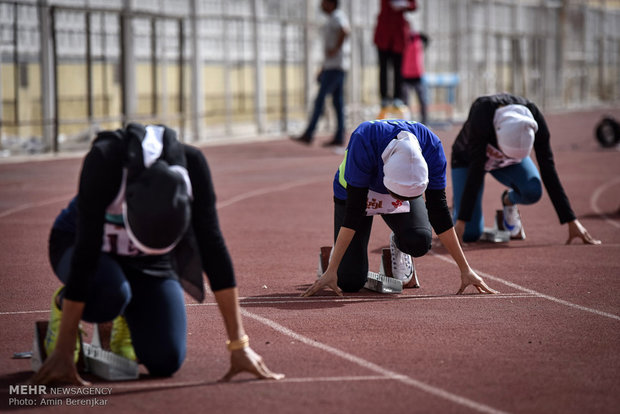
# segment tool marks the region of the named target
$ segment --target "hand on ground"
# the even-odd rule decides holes
[[[565,244],[570,244],[574,238],[581,238],[584,244],[589,244],[596,245],[601,244],[601,241],[593,238],[585,228],[577,219],[573,221],[568,223],[568,227],[569,233],[568,238]]]
[[[304,297],[312,296],[313,295],[324,288],[324,287],[328,287],[338,294],[339,296],[343,296],[342,290],[338,287],[337,282],[337,272],[325,272],[320,278],[316,280],[314,284],[307,289],[301,296]]]
[[[218,381],[223,382],[228,382],[236,375],[242,372],[248,372],[255,375],[258,379],[271,379],[278,380],[284,378],[284,374],[273,373],[265,364],[263,358],[249,347],[237,350],[231,352],[231,365],[229,371]]]
[[[479,293],[483,293],[494,294],[499,292],[489,287],[481,277],[476,274],[473,270],[469,269],[469,270],[461,274],[461,286],[456,295],[463,293],[467,286],[472,285],[477,289]]]
[[[81,385],[83,386],[90,385],[90,383],[82,379],[78,373],[76,366],[73,360],[73,352],[66,356],[56,352],[53,352],[45,361],[39,370],[27,381],[32,384],[39,384],[43,385],[54,384],[60,384]]]

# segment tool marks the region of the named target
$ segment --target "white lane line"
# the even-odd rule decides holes
[[[306,302],[310,300],[330,302],[339,301],[371,300],[378,301],[399,300],[422,299],[450,299],[473,298],[499,298],[515,296],[520,297],[536,297],[536,295],[532,295],[525,293],[516,292],[512,293],[502,293],[495,295],[483,295],[473,294],[457,295],[453,294],[439,295],[392,294],[388,294],[360,295],[350,295],[346,293],[344,297],[334,296],[314,296],[310,297],[290,296],[264,296],[256,297],[250,296],[240,297],[239,301],[251,300],[255,301],[260,300],[284,300]]]
[[[251,191],[243,193],[222,202],[216,202],[216,208],[219,209],[229,206],[243,200],[254,197],[282,191],[288,190],[297,186],[302,186],[320,182],[325,180],[322,178],[315,178],[311,179],[304,179],[282,184],[277,186],[273,186],[261,188]]]
[[[616,177],[616,178],[600,186],[595,190],[590,199],[590,203],[591,207],[596,214],[600,215],[603,219],[616,228],[620,228],[620,223],[610,217],[602,211],[598,205],[598,200],[601,195],[602,194],[611,187],[619,183],[620,183],[620,177]]]
[[[197,380],[199,381],[185,381],[181,382],[167,381],[156,381],[144,383],[133,382],[125,383],[114,383],[112,386],[115,391],[131,391],[182,388],[192,386],[201,386],[220,385],[224,386],[228,384],[234,384],[240,381],[234,381],[227,383],[220,383],[213,381]],[[277,381],[261,380],[251,380],[243,383],[258,385],[276,385],[286,383],[301,383],[324,382],[337,382],[370,381],[393,380],[384,376],[370,376],[345,376],[325,377],[285,378]]]
[[[385,376],[375,375],[377,376],[352,376],[330,377],[318,377],[296,378],[285,378],[276,382],[277,383],[283,383],[287,382],[292,383],[299,383],[322,382],[329,382],[352,381],[366,381],[389,380],[393,380]],[[253,382],[258,384],[258,381]]]
[[[601,316],[617,320],[620,320],[620,316],[580,305],[545,294],[539,292],[519,285],[481,271],[474,269],[475,272],[481,276],[504,284],[508,286],[529,294],[575,309],[595,314]],[[449,263],[456,264],[452,259],[436,253],[430,252],[435,257]]]
[[[317,303],[352,302],[375,302],[391,300],[452,300],[481,299],[501,299],[524,298],[539,298],[539,295],[523,293],[514,293],[510,294],[486,295],[479,295],[475,294],[469,295],[426,296],[388,297],[387,298],[362,296],[354,296],[342,298],[338,297],[312,298],[296,298],[276,297],[262,298],[243,297],[239,299],[240,306],[253,305],[286,304],[296,303],[298,304]],[[23,311],[0,311],[0,316],[49,313],[49,310],[25,310]],[[188,308],[210,306],[217,306],[217,302],[204,302],[202,303],[188,303],[184,306]]]
[[[42,207],[47,205],[70,200],[74,195],[65,195],[63,196],[57,197],[37,202],[26,203],[15,207],[0,213],[0,218],[3,218],[7,216],[27,209],[32,208]]]
[[[275,186],[267,187],[243,193],[224,201],[216,203],[216,208],[220,209],[250,198],[268,194],[287,190],[298,186],[302,186],[324,181],[324,178],[315,178],[313,179],[307,179],[299,180]],[[37,202],[25,203],[4,211],[0,213],[0,218],[1,218],[32,208],[42,207],[47,205],[69,200],[76,195],[72,194],[52,198]]]
[[[0,312],[0,315],[13,315],[30,314],[45,313],[49,313],[50,310],[48,309],[46,310],[40,310],[20,311],[10,311]]]
[[[505,412],[489,406],[452,393],[445,390],[428,384],[405,375],[389,370],[369,361],[328,345],[322,343],[295,332],[271,320],[250,312],[242,308],[241,311],[244,316],[259,322],[270,327],[280,333],[290,337],[309,346],[313,347],[355,364],[388,378],[405,384],[411,386],[435,396],[452,402],[459,405],[470,408],[479,412],[497,414]]]

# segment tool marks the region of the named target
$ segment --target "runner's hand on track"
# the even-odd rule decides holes
[[[322,289],[327,286],[335,292],[340,296],[343,296],[342,290],[338,287],[337,282],[337,272],[326,271],[320,278],[316,280],[314,284],[307,289],[301,296],[304,297],[312,296],[313,295]]]
[[[271,379],[278,380],[284,378],[284,374],[273,373],[265,364],[263,358],[249,347],[232,351],[231,354],[231,365],[229,371],[218,382],[228,382],[236,375],[242,372],[248,372],[255,375],[258,379]]]
[[[570,244],[574,238],[581,238],[584,244],[589,244],[596,245],[601,244],[601,241],[593,238],[585,228],[577,219],[573,221],[568,223],[568,227],[569,233],[568,238],[565,244]]]
[[[49,384],[61,384],[80,385],[85,386],[90,385],[90,383],[82,379],[78,373],[75,363],[73,362],[74,354],[72,353],[64,355],[54,351],[45,361],[39,370],[27,381],[32,384],[48,385]]]
[[[467,271],[461,273],[461,286],[456,295],[463,293],[467,286],[472,285],[477,289],[479,293],[485,293],[494,294],[499,292],[495,290],[490,288],[481,277],[476,274],[471,268]]]

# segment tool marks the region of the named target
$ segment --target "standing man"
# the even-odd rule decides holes
[[[576,218],[556,171],[550,143],[550,133],[543,115],[534,103],[522,97],[504,93],[479,97],[472,105],[468,116],[452,147],[453,217],[457,233],[464,242],[477,241],[482,235],[484,224],[482,209],[482,199],[485,173],[490,172],[493,177],[509,188],[501,196],[503,211],[503,227],[510,231],[512,238],[520,238],[522,226],[517,204],[527,205],[536,203],[542,197],[542,184],[544,184],[555,209],[561,224],[568,223],[568,244],[575,238],[581,238],[585,244],[598,244],[602,242],[593,238]],[[530,157],[531,149],[535,150],[539,171]]]
[[[306,144],[311,144],[313,140],[315,131],[320,117],[323,112],[325,100],[328,94],[331,94],[337,119],[337,129],[332,140],[324,144],[324,146],[342,146],[344,142],[345,119],[344,112],[344,84],[346,73],[350,64],[350,46],[348,38],[350,31],[350,27],[348,19],[344,12],[338,8],[339,0],[322,0],[321,9],[328,15],[328,19],[323,28],[324,60],[321,71],[318,76],[319,90],[315,100],[313,112],[305,132],[300,137],[290,137],[295,141]]]

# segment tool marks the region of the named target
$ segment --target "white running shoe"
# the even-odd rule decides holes
[[[394,239],[394,233],[392,232],[390,236],[390,249],[392,264],[392,269],[393,277],[402,281],[404,286],[414,278],[415,272],[412,257],[408,254],[404,253],[397,248]]]
[[[522,225],[518,209],[516,205],[509,206],[503,205],[503,225],[506,230],[510,232],[511,238],[520,234]],[[504,199],[504,195],[502,195],[502,205]]]

